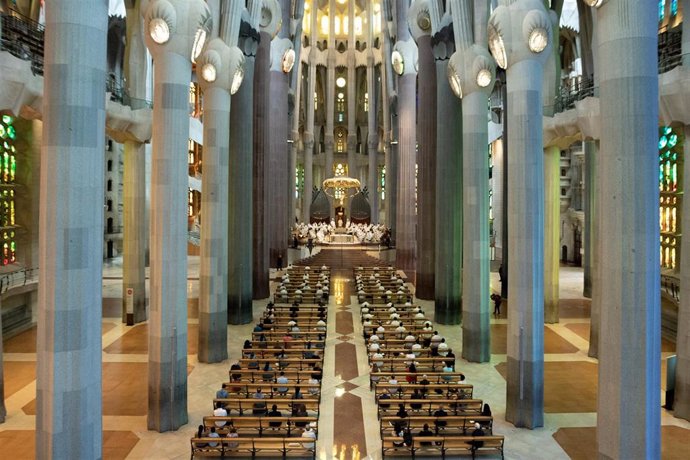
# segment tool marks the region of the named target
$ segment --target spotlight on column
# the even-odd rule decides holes
[[[495,24],[490,21],[488,25],[488,34],[489,48],[496,62],[501,68],[506,69],[508,65],[507,58],[507,54],[503,38],[499,30]],[[497,11],[502,7],[498,7],[496,11]]]
[[[282,58],[282,71],[285,73],[289,73],[292,69],[294,65],[296,56],[294,49],[290,48],[285,51]]]
[[[534,28],[530,33],[528,41],[528,45],[531,51],[536,53],[540,53],[545,49],[548,44],[548,37],[545,29],[541,28]]]
[[[243,61],[241,65],[238,66],[233,76],[230,93],[233,95],[238,91],[242,83],[244,75]]]
[[[161,18],[153,18],[149,23],[148,27],[150,36],[156,43],[160,44],[164,44],[169,40],[170,36],[170,27],[168,23],[165,19]]]
[[[491,71],[487,69],[481,69],[477,75],[476,82],[479,87],[485,88],[489,86],[492,82],[493,78]]]
[[[391,55],[391,61],[393,69],[398,75],[402,75],[404,71],[404,60],[402,54],[398,50],[394,50]]]
[[[192,51],[192,62],[196,62],[196,60],[200,55],[206,41],[207,32],[203,29],[198,29],[195,35]]]
[[[203,65],[201,72],[202,78],[206,81],[210,83],[214,82],[216,79],[217,74],[216,67],[212,64],[208,63]]]
[[[586,4],[591,7],[595,7],[598,8],[604,4],[605,0],[583,0],[585,4]]]
[[[462,90],[461,78],[457,66],[460,59],[459,55],[456,53],[454,53],[447,67],[447,74],[450,86],[455,95],[461,100],[463,95]]]

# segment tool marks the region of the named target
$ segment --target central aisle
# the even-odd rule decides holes
[[[353,268],[359,266],[388,266],[385,262],[365,254],[365,249],[353,247],[338,248],[324,248],[317,255],[296,264],[316,266],[327,265],[331,270],[331,282],[327,321],[327,338],[324,359],[317,459],[335,458],[345,460],[355,460],[367,458],[380,458],[381,447],[375,399],[369,388],[369,367],[356,298],[353,294],[354,278]]]

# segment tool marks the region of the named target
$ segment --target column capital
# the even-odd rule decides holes
[[[448,60],[455,51],[455,44],[452,25],[446,25],[432,36],[431,45],[433,50],[434,56],[437,61],[442,60]]]
[[[521,0],[507,5],[501,5],[494,10],[489,20],[488,31],[489,48],[497,63],[500,67],[506,69],[518,62],[525,60],[536,60],[544,65],[553,48],[553,37],[552,32],[555,13],[551,10],[547,11],[542,2],[538,0]]]
[[[142,12],[144,20],[144,40],[149,51],[155,57],[167,52],[178,54],[187,58],[194,62],[201,53],[206,37],[210,34],[212,27],[212,17],[208,5],[202,0],[152,0]]]
[[[221,38],[214,38],[207,46],[198,61],[199,77],[199,83],[203,91],[206,91],[212,88],[219,88],[227,91],[231,94],[236,93],[243,81],[245,57],[239,47],[229,47]]]

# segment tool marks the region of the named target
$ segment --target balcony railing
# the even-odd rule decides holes
[[[4,274],[0,276],[0,294],[7,292],[11,289],[27,285],[33,283],[38,282],[38,268],[27,268]]]
[[[44,71],[44,26],[11,10],[11,12],[0,14],[0,19],[2,26],[2,33],[0,37],[0,49],[8,52],[18,58],[31,62],[31,70],[34,75],[42,76]],[[109,76],[106,82],[106,91],[111,94],[111,100],[136,109],[147,107],[152,107],[151,101],[133,98],[128,95],[125,81]]]

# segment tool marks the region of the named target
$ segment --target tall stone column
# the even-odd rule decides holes
[[[437,44],[433,51],[436,58],[437,104],[437,124],[436,192],[435,265],[435,321],[441,324],[460,324],[462,308],[461,303],[462,292],[463,228],[463,208],[457,204],[463,202],[463,158],[462,111],[461,103],[454,95],[450,87],[447,75],[449,59],[454,50],[455,46],[447,29],[442,29],[436,35]]]
[[[420,22],[416,16],[409,18],[411,29],[423,33],[414,35],[419,48],[418,109],[419,119],[417,125],[418,144],[417,213],[417,229],[416,248],[417,254],[416,277],[416,297],[429,300],[434,299],[435,289],[435,241],[436,211],[435,205],[436,197],[436,129],[437,125],[436,112],[437,97],[436,78],[436,66],[431,44],[430,28],[426,31],[419,26]]]
[[[393,128],[392,118],[394,114],[391,105],[391,100],[394,92],[393,87],[393,74],[390,59],[383,59],[381,64],[382,74],[382,109],[383,119],[385,175],[385,221],[386,225],[392,232],[393,242],[395,239],[396,217],[396,204],[397,190],[396,179],[397,132],[397,128]],[[382,55],[388,57],[391,53],[391,49],[390,38],[387,27],[387,19],[385,14],[381,14],[381,25],[383,38]],[[395,139],[395,145],[392,143]]]
[[[674,416],[685,419],[690,421],[690,238],[686,237],[681,239],[680,264],[680,299],[678,313],[676,344],[676,353],[677,357],[676,370],[674,410]],[[690,200],[684,200],[682,212],[681,229],[690,228]],[[690,125],[685,125],[684,130],[685,137],[684,148],[684,158],[690,159]],[[683,161],[683,177],[690,177],[690,161]]]
[[[408,276],[414,276],[416,265],[416,225],[417,221],[416,210],[416,85],[417,76],[414,63],[417,59],[417,47],[410,34],[406,20],[410,1],[404,0],[397,3],[397,42],[394,48],[402,57],[404,64],[402,71],[398,76],[398,169],[397,174],[398,194],[396,202],[397,225],[396,230],[396,264],[397,268],[405,271]]]
[[[544,322],[552,324],[559,321],[559,293],[560,243],[560,149],[556,146],[544,148],[544,197],[545,201],[544,212]]]
[[[358,104],[356,103],[357,97],[357,75],[355,51],[355,29],[354,25],[355,11],[355,2],[348,2],[348,15],[351,21],[348,30],[348,51],[347,72],[348,76],[347,81],[347,101],[348,109],[347,116],[348,126],[347,149],[348,173],[350,177],[357,178],[359,174],[357,163],[356,151],[357,145],[357,127],[356,125]],[[351,215],[351,207],[348,211],[348,216]],[[351,200],[348,198],[348,208]]]
[[[313,96],[316,90],[316,64],[311,53],[314,48],[312,45],[309,58],[309,72],[307,84],[307,94],[305,98],[306,104],[306,124],[304,136],[304,186],[303,209],[303,222],[310,223],[310,208],[312,199],[313,179],[313,167],[314,145],[315,144],[314,135],[316,131],[314,124],[314,105]],[[312,22],[312,31],[315,26],[315,18]]]
[[[599,173],[607,179],[599,181],[600,234],[608,236],[601,239],[600,282],[606,293],[601,298],[601,318],[597,423],[599,458],[660,458],[660,314],[659,221],[658,216],[659,192],[657,175],[649,173],[658,169],[657,149],[658,141],[657,7],[655,2],[636,3],[618,0],[610,0],[597,9],[598,63],[600,82],[601,131]]]
[[[584,283],[583,296],[592,299],[592,287],[594,283],[593,276],[593,268],[596,263],[593,245],[596,240],[595,237],[596,232],[595,228],[596,192],[595,184],[596,178],[596,142],[590,139],[583,141],[584,161],[584,208],[585,218],[584,241]]]
[[[270,63],[270,47],[271,35],[262,28],[259,43],[256,54],[254,71],[253,100],[254,104],[253,143],[253,200],[254,204],[253,215],[253,265],[252,269],[253,287],[253,299],[263,299],[269,297],[269,241],[267,219],[267,186],[265,178],[266,156],[269,146],[268,120],[270,105],[269,85],[270,79],[269,67]]]
[[[188,97],[192,66],[193,43],[199,30],[210,32],[210,12],[204,1],[167,0],[150,2],[144,16],[144,30],[156,32],[153,36],[149,33],[145,35],[146,44],[155,60],[154,83],[154,102],[152,146],[151,215],[151,258],[148,391],[149,397],[147,424],[149,429],[161,432],[174,430],[187,423],[187,307],[186,285],[187,275],[187,195],[188,173],[185,161],[179,159],[187,157],[189,130]],[[172,16],[177,18],[173,32],[165,33],[155,24],[170,21]]]
[[[255,228],[254,221],[255,210],[253,178],[254,159],[253,150],[254,114],[253,110],[255,53],[258,45],[259,33],[254,24],[243,22],[241,26],[241,34],[238,44],[244,55],[244,75],[241,86],[231,98],[233,110],[230,112],[229,139],[228,222],[228,231],[227,238],[228,244],[227,273],[228,281],[227,300],[228,324],[246,324],[252,320],[252,305],[254,272],[253,267],[253,241]]]
[[[103,0],[65,0],[46,4],[44,75],[43,136],[40,171],[39,258],[36,407],[36,458],[102,458],[101,349],[102,262],[104,185],[106,42],[108,3]]]
[[[519,427],[535,428],[543,425],[543,391],[544,253],[544,163],[542,129],[542,85],[545,62],[552,46],[548,41],[551,36],[551,21],[540,0],[518,0],[507,6],[500,6],[493,11],[488,28],[489,43],[493,55],[499,65],[506,68],[508,108],[507,116],[509,153],[508,158],[508,243],[511,257],[508,263],[509,284],[508,295],[508,323],[506,420]],[[545,40],[543,47],[535,52],[529,47],[522,30],[533,30]]]
[[[324,143],[325,145],[325,170],[324,179],[333,177],[334,173],[333,169],[334,159],[334,128],[335,74],[335,56],[336,50],[329,48],[327,57],[326,106],[326,126]],[[334,211],[331,205],[331,211],[332,217]]]
[[[462,278],[463,358],[469,361],[486,362],[490,361],[489,258],[489,205],[488,126],[487,122],[488,100],[495,76],[495,64],[483,45],[472,44],[466,39],[457,40],[463,48],[450,59],[448,75],[462,91],[462,130],[463,134],[462,177],[463,197],[462,204]],[[454,10],[454,18],[460,13]],[[462,21],[454,21],[456,27]],[[466,16],[464,23],[469,23]]]
[[[227,203],[228,196],[231,92],[236,72],[241,71],[244,58],[241,51],[236,47],[231,48],[219,37],[209,43],[199,61],[201,87],[204,93],[204,179],[202,192],[200,277],[199,282],[199,314],[198,357],[200,362],[219,362],[227,359],[228,287],[228,223],[229,211]]]
[[[146,234],[146,168],[145,147],[143,143],[128,139],[124,144],[123,202],[123,293],[122,320],[129,326],[147,319],[146,304],[145,275]],[[127,35],[124,64],[124,72],[133,109],[141,109],[146,96],[146,49],[143,41],[140,2],[126,2],[127,10],[126,23]]]
[[[287,174],[294,174],[294,170],[288,172],[289,162],[289,156],[287,140],[289,133],[288,118],[287,114],[289,85],[287,73],[283,69],[285,53],[293,47],[291,41],[286,37],[288,33],[287,28],[281,28],[278,36],[271,41],[269,98],[268,125],[270,141],[269,146],[265,180],[267,184],[267,191],[266,204],[268,212],[269,244],[269,266],[277,266],[280,257],[287,266],[288,228],[288,207],[294,200],[291,195],[287,194],[289,179]]]

